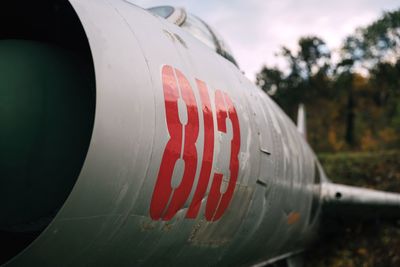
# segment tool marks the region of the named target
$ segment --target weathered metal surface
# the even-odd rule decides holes
[[[323,202],[324,210],[324,214],[329,217],[350,220],[359,219],[390,218],[398,218],[400,215],[400,194],[384,192],[370,189],[356,187],[330,183],[323,183],[321,187],[321,198]]]
[[[249,265],[261,262],[269,263],[303,250],[315,232],[319,214],[319,181],[327,180],[312,151],[293,123],[267,95],[245,78],[235,65],[220,56],[182,29],[140,8],[121,0],[70,0],[87,34],[94,62],[96,79],[96,112],[92,139],[82,171],[69,197],[52,222],[34,242],[5,266],[198,266],[232,266]]]
[[[310,213],[311,196],[306,187],[313,182],[315,157],[288,117],[262,92],[242,75],[234,65],[216,54],[185,31],[170,23],[124,1],[85,0],[71,0],[72,4],[81,20],[89,40],[96,72],[96,113],[92,140],[82,172],[70,196],[51,224],[24,252],[7,264],[7,266],[35,265],[46,266],[121,266],[182,265],[193,264],[198,266],[247,264],[278,256],[303,247],[306,233],[313,230],[307,219]],[[196,141],[197,161],[193,186],[185,205],[168,221],[151,219],[149,212],[150,205],[164,151],[170,137],[167,127],[162,72],[163,66],[169,66],[181,72],[193,90],[199,121],[198,137]],[[205,218],[209,190],[215,173],[223,175],[221,193],[229,187],[232,171],[230,166],[233,132],[232,117],[227,121],[225,133],[218,130],[217,118],[213,115],[215,141],[211,177],[208,188],[196,218],[185,217],[197,186],[202,162],[205,133],[201,94],[197,89],[196,78],[205,83],[213,112],[219,107],[215,104],[217,89],[229,96],[237,113],[240,132],[239,167],[232,198],[220,219],[211,222]],[[178,186],[185,166],[176,166],[171,182]],[[185,109],[179,108],[180,120],[185,120]]]

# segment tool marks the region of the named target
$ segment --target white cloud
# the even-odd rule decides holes
[[[400,7],[398,0],[340,0],[334,1],[304,0],[300,1],[292,0],[270,0],[266,1],[256,0],[241,1],[237,0],[223,0],[217,1],[205,0],[201,1],[191,0],[187,1],[181,0],[171,1],[151,0],[130,0],[143,8],[158,5],[169,5],[185,7],[187,11],[200,17],[216,30],[223,36],[230,47],[241,68],[250,79],[254,79],[255,75],[261,68],[265,64],[272,66],[280,63],[274,54],[280,51],[280,47],[284,45],[292,49],[296,49],[298,40],[301,36],[310,35],[316,35],[325,40],[331,49],[338,48],[345,37],[353,32],[356,28],[370,23],[381,15],[383,11],[392,10]]]

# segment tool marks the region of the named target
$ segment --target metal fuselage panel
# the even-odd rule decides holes
[[[94,130],[88,154],[80,176],[70,196],[52,223],[28,248],[5,266],[128,266],[187,265],[204,266],[219,265],[223,266],[246,265],[269,259],[304,248],[315,229],[315,224],[309,224],[314,176],[315,156],[292,122],[270,98],[243,76],[236,67],[178,27],[135,6],[121,0],[70,0],[85,27],[93,55],[96,75],[96,110]],[[167,123],[165,87],[162,74],[166,66],[184,75],[193,91],[198,117],[198,135],[195,141],[196,160],[193,186],[185,203],[170,219],[155,219],[150,216],[150,207],[164,153],[171,136]],[[228,95],[236,111],[240,128],[240,149],[238,155],[239,168],[232,199],[220,219],[213,221],[205,219],[207,200],[215,172],[223,175],[221,190],[222,195],[229,184],[232,173],[230,164],[234,124],[226,118],[226,132],[218,130],[217,105],[217,92]],[[187,212],[199,182],[206,136],[203,104],[197,81],[203,81],[211,103],[214,143],[212,170],[207,192],[202,199],[199,212],[195,218],[187,218]],[[185,167],[175,166],[174,179]],[[180,116],[185,117],[185,110],[179,109]]]

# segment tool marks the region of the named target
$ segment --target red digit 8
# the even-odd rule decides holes
[[[230,169],[230,177],[227,189],[224,193],[221,193],[221,188],[223,176],[221,173],[215,173],[206,205],[206,219],[209,221],[215,221],[221,218],[221,217],[229,205],[229,204],[232,199],[238,177],[239,165],[239,161],[238,156],[240,148],[240,128],[237,113],[231,100],[227,94],[224,94],[220,91],[215,91],[215,98],[217,117],[218,131],[226,133],[226,119],[228,116],[232,124],[233,136],[231,142]]]
[[[166,121],[170,138],[164,151],[159,171],[150,206],[150,215],[153,220],[170,220],[184,205],[189,195],[192,188],[196,172],[197,164],[197,152],[195,144],[198,138],[199,128],[198,109],[193,91],[186,77],[178,70],[167,65],[162,68],[162,76],[165,105]],[[174,189],[171,184],[173,172],[176,163],[181,156],[183,138],[184,142],[183,159],[185,163],[185,167],[182,179],[178,187]],[[179,91],[187,109],[187,124],[183,125],[179,118],[178,101],[180,97]],[[179,84],[179,89],[177,83],[177,79]]]

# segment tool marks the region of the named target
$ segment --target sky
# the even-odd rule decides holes
[[[295,51],[297,50],[297,43],[300,37],[315,35],[323,39],[331,51],[338,51],[344,38],[354,32],[357,27],[365,26],[377,19],[385,12],[400,8],[400,0],[333,0],[327,1],[313,0],[201,0],[130,0],[129,1],[145,8],[154,6],[165,5],[184,7],[186,11],[199,17],[216,30],[230,47],[237,62],[248,78],[254,81],[256,73],[260,71],[263,65],[271,67],[276,66],[283,66],[281,61],[276,55],[283,45]]]

